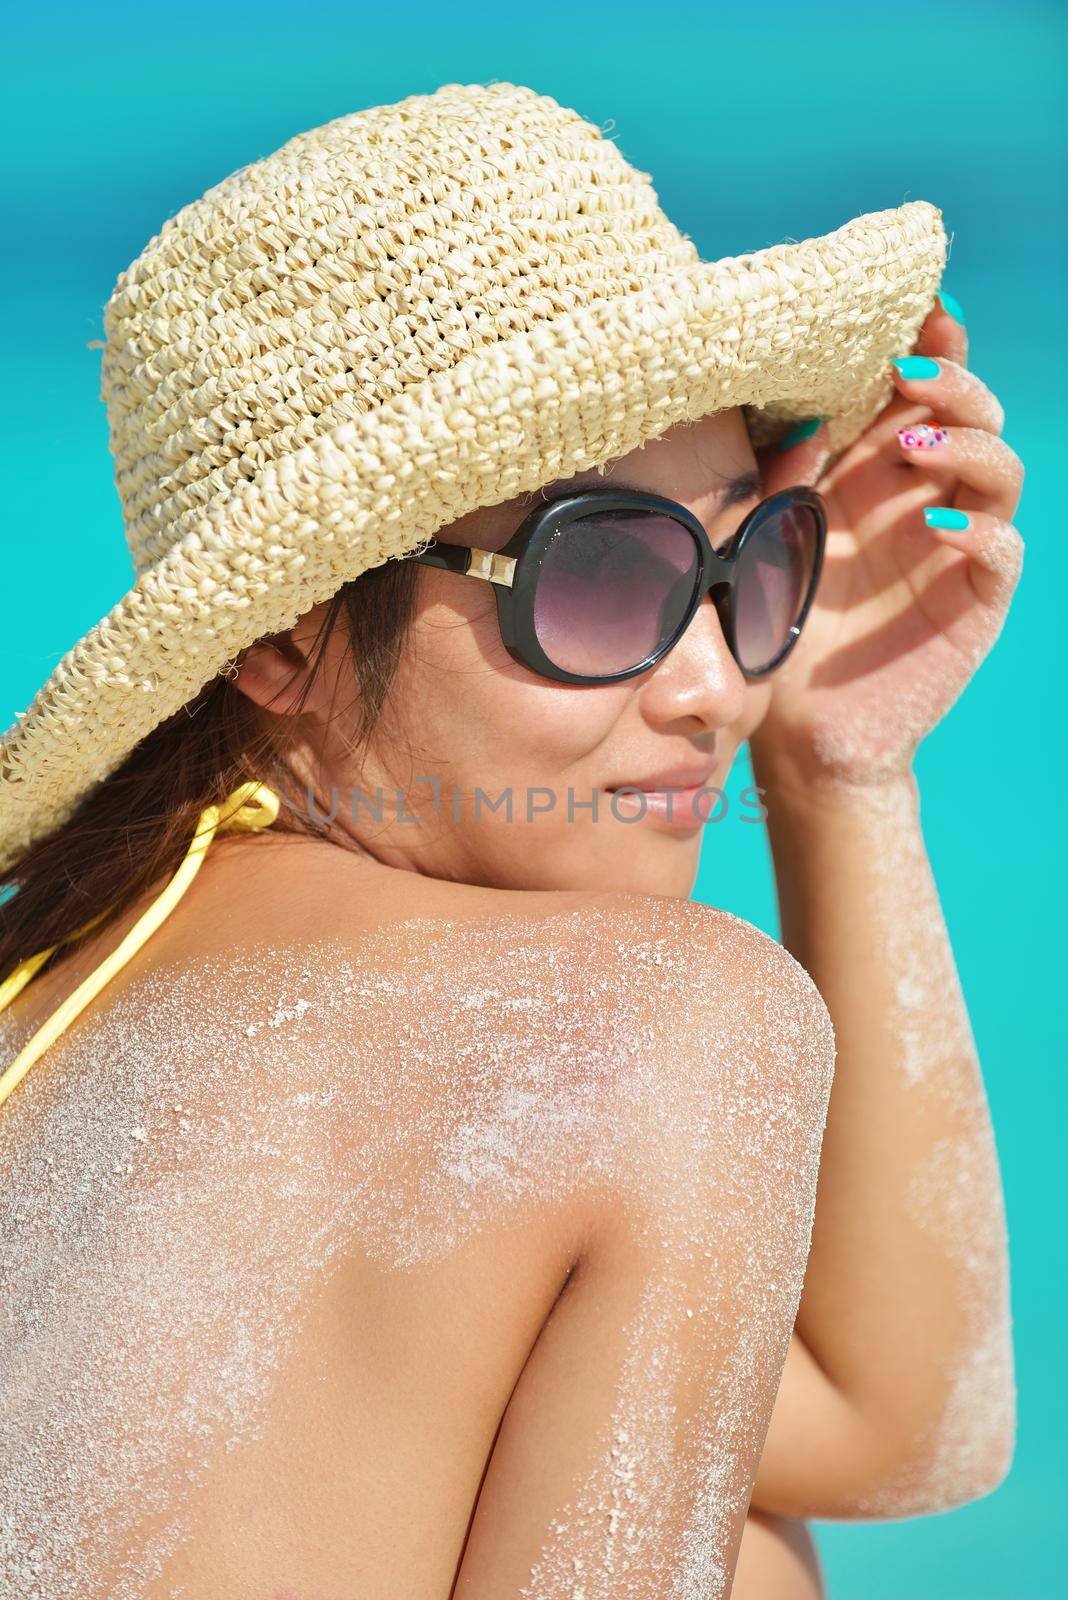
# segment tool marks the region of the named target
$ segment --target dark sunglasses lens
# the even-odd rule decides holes
[[[632,669],[648,659],[675,634],[693,598],[699,570],[699,545],[684,524],[661,512],[630,508],[592,512],[564,525],[546,552],[540,569],[534,605],[534,628],[541,647],[555,666],[578,675],[607,676]]]
[[[738,658],[743,670],[754,675],[766,670],[782,654],[801,615],[811,586],[819,544],[819,522],[812,506],[797,504],[770,513],[748,538],[740,556],[734,598],[734,619]]]

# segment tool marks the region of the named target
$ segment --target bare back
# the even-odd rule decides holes
[[[649,897],[506,893],[445,884],[350,861],[333,848],[233,841],[214,855],[165,926],[29,1074],[0,1113],[4,1258],[0,1486],[6,1517],[0,1565],[12,1596],[282,1597],[560,1595],[585,1561],[585,1596],[719,1594],[732,1554],[800,1293],[832,1049],[823,1012],[805,975],[769,940],[728,915]],[[0,1024],[4,1060],[120,934],[32,985]]]

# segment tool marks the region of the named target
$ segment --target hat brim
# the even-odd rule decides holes
[[[596,302],[467,355],[378,407],[273,461],[199,511],[195,524],[60,661],[29,706],[0,739],[0,873],[69,818],[96,785],[117,769],[150,731],[182,707],[246,645],[287,627],[364,570],[417,548],[442,527],[466,514],[625,454],[676,425],[730,407],[743,407],[754,447],[772,443],[805,417],[826,416],[833,453],[857,439],[893,394],[889,360],[911,350],[940,284],[947,248],[940,210],[915,200],[895,209],[865,215],[822,237],[692,265],[629,294]]]

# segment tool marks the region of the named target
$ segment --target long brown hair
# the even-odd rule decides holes
[[[5,877],[9,896],[0,903],[0,979],[8,975],[23,959],[58,943],[53,966],[83,942],[69,936],[98,916],[91,933],[100,932],[158,880],[175,872],[188,848],[203,808],[220,803],[244,780],[264,781],[277,791],[292,792],[293,781],[285,766],[285,751],[294,736],[295,713],[280,715],[255,705],[226,676],[219,676],[142,740],[120,767],[95,787],[66,822],[20,857]],[[419,569],[411,562],[386,561],[343,586],[332,599],[316,641],[309,671],[297,704],[297,715],[322,669],[325,643],[340,613],[346,632],[346,649],[358,695],[358,727],[354,747],[365,746],[377,725],[413,615]],[[271,832],[301,832],[320,838],[329,831],[296,806],[283,806]]]

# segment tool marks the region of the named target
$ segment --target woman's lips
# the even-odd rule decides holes
[[[699,788],[709,784],[717,765],[714,760],[711,764],[707,762],[698,767],[692,765],[661,771],[640,779],[628,779],[620,783],[607,786],[608,792],[614,792],[620,788],[639,789],[647,792],[658,791],[671,787],[678,788]]]
[[[691,830],[705,826],[717,803],[717,794],[708,792],[710,785],[706,780],[699,784],[684,786],[678,784],[666,785],[661,789],[647,789],[637,785],[620,786],[628,792],[621,793],[615,788],[608,789],[611,813],[618,819],[629,818],[654,820],[670,829]]]

